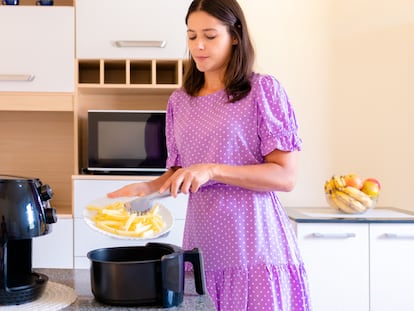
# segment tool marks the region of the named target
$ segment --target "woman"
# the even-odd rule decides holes
[[[290,191],[294,188],[297,171],[297,154],[301,147],[301,141],[298,136],[295,115],[284,90],[277,80],[271,76],[253,73],[254,52],[242,10],[236,0],[194,0],[190,6],[186,17],[188,44],[190,55],[183,87],[172,94],[168,102],[166,131],[168,152],[167,173],[151,181],[129,185],[107,195],[111,197],[121,196],[144,195],[157,191],[163,192],[169,189],[174,197],[178,191],[189,195],[183,246],[186,250],[197,246],[203,251],[207,288],[218,310],[238,311],[247,310],[310,310],[306,274],[289,220],[277,197],[276,191]]]

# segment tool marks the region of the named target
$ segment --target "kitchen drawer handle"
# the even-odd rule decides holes
[[[34,80],[35,76],[36,75],[28,74],[0,74],[0,81],[9,82],[30,82]]]
[[[165,47],[167,43],[165,40],[159,41],[145,41],[137,40],[139,41],[131,40],[122,40],[120,41],[115,41],[115,45],[118,47],[122,48],[129,47],[137,47],[139,48],[143,47],[156,48],[163,48]]]
[[[414,239],[414,235],[407,234],[403,235],[405,234],[388,233],[384,233],[382,236],[383,238],[388,239]]]
[[[316,233],[312,233],[310,236],[314,238],[325,239],[341,239],[352,238],[356,237],[356,234],[354,233],[323,233],[315,232]]]

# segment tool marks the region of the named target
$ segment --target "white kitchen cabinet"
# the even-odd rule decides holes
[[[0,44],[1,48],[0,69],[0,91],[17,92],[74,92],[74,73],[75,51],[74,47],[75,41],[74,8],[61,6],[53,7],[21,6],[17,7],[11,6],[0,6]]]
[[[369,226],[365,224],[349,224],[345,225],[313,223],[296,224],[296,231],[300,250],[308,273],[312,303],[314,310],[323,311],[330,311],[369,310]]]
[[[73,219],[71,215],[58,215],[58,219],[57,223],[52,224],[52,232],[46,235],[33,238],[32,243],[32,264],[34,268],[62,268],[69,269],[73,268]]]
[[[174,220],[174,224],[172,229],[167,236],[151,240],[144,240],[140,241],[134,240],[117,239],[102,234],[89,227],[83,219],[83,212],[85,207],[91,202],[95,200],[106,196],[107,193],[130,183],[150,179],[154,177],[136,177],[98,176],[98,177],[83,175],[73,176],[74,209],[74,268],[88,268],[90,263],[86,256],[89,251],[98,248],[123,246],[144,245],[148,242],[153,242],[168,243],[180,246],[182,245],[182,241],[187,204],[187,195],[181,194],[176,198],[169,197],[160,199],[160,203],[170,210]]]
[[[314,310],[323,311],[339,310],[374,311],[386,311],[391,310],[406,311],[413,310],[414,300],[412,293],[412,284],[414,277],[414,215],[408,211],[392,208],[377,208],[360,215],[348,215],[339,213],[328,208],[311,209],[307,208],[288,209],[288,213],[296,232],[301,253],[308,273],[311,298]]]
[[[76,2],[76,31],[77,59],[183,59],[186,55],[186,35],[185,16],[191,0],[153,0],[149,1],[125,0],[120,1],[116,0],[83,0]]]
[[[372,311],[387,311],[391,310],[406,311],[410,311],[414,309],[413,285],[414,275],[414,224],[370,224],[370,285],[371,291],[370,302]]]

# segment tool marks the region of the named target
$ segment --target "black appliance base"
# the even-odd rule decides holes
[[[30,302],[35,300],[40,297],[43,293],[46,287],[48,281],[48,277],[46,275],[38,273],[33,273],[28,276],[28,281],[19,285],[14,283],[13,287],[4,288],[0,288],[0,305],[18,305]]]

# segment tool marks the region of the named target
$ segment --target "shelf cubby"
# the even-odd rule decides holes
[[[106,84],[126,84],[127,63],[126,62],[121,60],[122,61],[110,61],[104,62],[103,67],[103,83]]]
[[[100,82],[100,61],[98,60],[81,60],[83,61],[79,61],[78,66],[79,68],[78,73],[79,71],[78,78],[78,83],[83,84],[99,84]]]
[[[113,60],[100,59],[96,60],[78,60],[78,77],[77,82],[79,87],[92,88],[98,87],[123,88],[127,87],[132,89],[137,88],[169,88],[174,89],[178,87],[182,84],[183,68],[182,60]]]
[[[129,68],[130,70],[130,84],[136,85],[139,84],[152,84],[152,62],[151,60],[147,61],[132,61],[131,59]]]
[[[178,84],[179,80],[179,70],[178,63],[174,61],[164,61],[156,63],[156,84]]]

